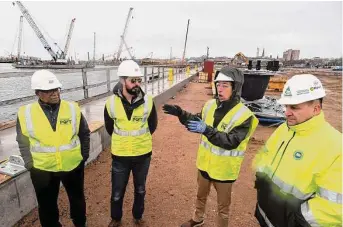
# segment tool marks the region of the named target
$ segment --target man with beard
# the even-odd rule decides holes
[[[229,208],[231,199],[231,193],[232,185],[238,177],[241,165],[247,145],[258,124],[258,120],[249,109],[240,102],[241,91],[244,80],[244,75],[240,70],[231,68],[225,66],[219,72],[215,80],[217,95],[216,99],[209,100],[204,106],[200,114],[194,115],[183,110],[178,105],[163,105],[165,113],[177,116],[182,124],[186,126],[189,131],[201,134],[201,140],[199,145],[196,165],[198,169],[198,189],[194,215],[190,220],[182,224],[181,227],[189,227],[202,226],[204,223],[204,218],[206,202],[212,183],[217,192],[218,217],[217,222],[218,227],[228,227]]]
[[[84,192],[84,163],[89,158],[90,138],[90,131],[86,120],[76,103],[60,99],[60,92],[61,84],[52,72],[45,70],[39,70],[32,75],[31,82],[31,86],[39,98],[36,102],[20,107],[16,126],[17,136],[17,140],[20,152],[24,160],[25,166],[30,172],[30,176],[35,190],[38,204],[38,210],[40,222],[43,227],[61,227],[57,202],[61,181],[64,186],[68,196],[70,204],[70,215],[75,226],[80,227],[86,227],[86,206]]]
[[[119,65],[117,74],[120,80],[113,90],[114,95],[107,100],[104,111],[104,117],[106,130],[112,137],[111,143],[112,163],[112,183],[111,206],[111,216],[112,220],[108,227],[116,227],[121,226],[123,200],[131,170],[133,174],[134,192],[134,201],[132,211],[135,225],[141,226],[145,224],[142,218],[144,210],[144,200],[146,192],[145,187],[151,159],[152,149],[152,135],[156,129],[157,125],[157,113],[152,96],[144,93],[140,86],[143,76],[137,63],[131,60],[126,60]]]
[[[335,227],[342,226],[342,133],[331,126],[325,119],[322,107],[323,99],[326,95],[322,84],[318,78],[310,74],[294,75],[285,84],[279,103],[285,105],[286,110],[285,114],[287,121],[278,127],[267,141],[264,147],[259,151],[254,160],[253,165],[256,175],[255,187],[257,191],[257,200],[255,216],[262,227],[308,227],[312,226]]]

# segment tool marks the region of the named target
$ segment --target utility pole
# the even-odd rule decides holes
[[[207,54],[206,57],[207,55],[206,59],[209,59],[209,47],[207,47]]]
[[[172,60],[172,47],[170,47],[170,60]]]
[[[18,44],[18,48],[17,51],[18,51],[17,56],[18,62],[20,59],[21,48],[22,38],[22,34],[23,20],[23,16],[20,16],[19,32]]]
[[[96,34],[94,31],[94,43],[93,56],[93,62],[95,65],[95,60],[96,46]]]
[[[187,39],[188,35],[189,25],[190,19],[188,19],[187,28],[185,41],[183,54],[182,59],[182,63],[184,63],[186,51]]]

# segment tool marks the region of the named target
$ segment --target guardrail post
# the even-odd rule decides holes
[[[160,94],[160,67],[158,67],[158,94]]]
[[[84,97],[86,99],[88,99],[89,95],[88,97],[89,94],[88,93],[88,87],[87,78],[87,74],[85,69],[82,69],[82,77],[83,81]]]
[[[145,80],[144,87],[144,91],[146,95],[147,93],[147,85],[148,81],[147,76],[147,67],[144,67],[144,82]]]
[[[162,92],[164,92],[164,88],[165,78],[165,69],[166,68],[162,67],[163,71],[162,76]]]
[[[107,89],[109,93],[111,90],[111,84],[110,80],[111,82],[110,77],[110,69],[107,69],[106,72],[107,85]]]
[[[152,80],[152,84],[151,82],[152,86],[152,94],[154,94],[154,67],[152,67],[152,75],[151,73],[152,77],[151,75]]]

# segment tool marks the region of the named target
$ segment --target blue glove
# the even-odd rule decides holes
[[[203,134],[206,129],[207,126],[204,121],[202,121],[199,117],[197,121],[189,121],[187,125],[187,129],[191,132],[199,133]]]

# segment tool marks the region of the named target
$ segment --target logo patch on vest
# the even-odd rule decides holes
[[[62,125],[66,125],[71,124],[71,119],[60,119],[60,124]]]
[[[132,120],[134,121],[132,122],[139,122],[143,120],[143,117],[134,116]]]
[[[228,124],[223,123],[221,127],[223,131],[225,131],[228,125]]]
[[[298,150],[294,152],[293,156],[295,160],[301,160],[303,157],[303,152],[299,150]]]

